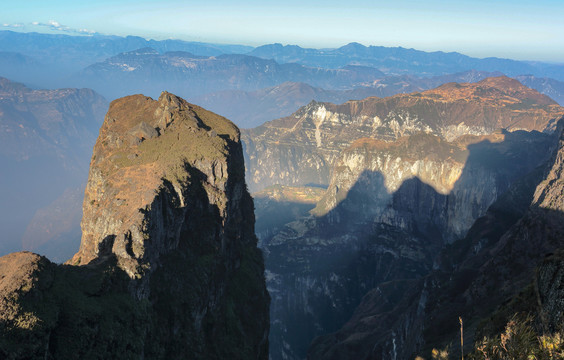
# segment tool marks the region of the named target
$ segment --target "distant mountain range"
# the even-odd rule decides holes
[[[74,36],[59,34],[23,33],[8,31],[0,31],[0,49],[4,52],[26,57],[29,64],[22,67],[22,61],[12,56],[9,60],[4,53],[0,53],[0,64],[2,64],[0,75],[11,79],[42,88],[68,87],[72,86],[66,79],[71,75],[91,65],[121,53],[147,47],[155,49],[160,52],[175,51],[186,51],[201,55],[210,56],[228,53],[246,53],[252,50],[252,47],[240,45],[225,45],[183,41],[179,40],[147,40],[141,37],[131,36],[126,37],[101,35],[85,36]]]
[[[534,89],[550,97],[561,105],[564,105],[564,82],[556,80],[549,78],[538,78],[532,75],[521,75],[514,77],[518,80],[524,85]]]
[[[52,259],[63,260],[75,250],[67,244],[64,232],[76,236],[76,228],[80,221],[80,203],[73,200],[80,197],[86,179],[93,146],[108,104],[103,97],[89,89],[34,90],[0,77],[0,226],[3,230],[0,252],[5,253],[22,249],[40,251],[49,255]],[[52,222],[53,218],[63,220]]]
[[[340,104],[350,100],[359,100],[374,96],[382,98],[398,94],[428,90],[449,82],[463,82],[468,83],[480,81],[488,77],[501,76],[499,72],[487,72],[471,70],[465,72],[426,78],[405,75],[401,76],[387,76],[350,90],[330,90],[314,87],[308,84],[288,82],[272,87],[255,91],[231,90],[226,90],[208,94],[195,98],[194,101],[217,113],[227,117],[243,128],[249,128],[258,126],[270,120],[287,116],[313,100],[319,102],[330,102],[336,104]],[[523,84],[552,98],[561,104],[564,104],[564,83],[549,78],[539,78],[530,75],[514,77]]]
[[[439,75],[464,71],[471,69],[482,71],[500,71],[507,75],[512,76],[523,74],[551,77],[560,80],[564,80],[564,65],[556,65],[538,62],[526,62],[492,57],[482,59],[474,58],[455,52],[427,52],[399,47],[365,46],[358,43],[351,43],[336,49],[308,49],[293,45],[271,44],[258,47],[248,54],[267,59],[273,59],[280,63],[299,63],[310,66],[328,68],[337,68],[351,64],[375,67],[389,75],[410,74],[425,76]]]
[[[310,49],[292,45],[270,44],[255,48],[241,45],[227,45],[171,40],[155,41],[132,36],[76,36],[0,31],[0,75],[39,88],[82,87],[94,88],[110,100],[125,95],[142,92],[155,97],[163,90],[173,91],[185,97],[193,98],[217,91],[232,90],[255,91],[280,85],[287,81],[304,83],[327,90],[351,90],[360,86],[380,87],[382,82],[375,81],[387,76],[405,75],[423,79],[475,70],[479,73],[489,72],[497,75],[520,76],[529,74],[537,78],[547,78],[547,82],[564,81],[564,66],[539,62],[528,62],[495,58],[477,59],[458,53],[428,52],[398,47],[364,46],[354,42],[336,49]],[[407,79],[409,85],[395,92],[418,91],[440,85],[439,83],[412,86],[415,79]],[[562,86],[554,85],[551,97],[558,97]],[[385,91],[381,96],[390,96],[391,92]]]
[[[255,90],[289,81],[303,81],[315,86],[334,89],[349,88],[361,82],[373,81],[385,75],[377,69],[358,66],[346,66],[340,69],[313,68],[298,64],[279,64],[274,61],[246,55],[234,54],[225,54],[217,56],[200,56],[185,52],[167,52],[162,54],[150,47],[119,54],[102,62],[91,65],[73,77],[77,85],[90,87],[112,98],[140,92],[154,97],[161,91],[167,89],[189,98],[211,92],[230,89],[245,90]]]
[[[0,47],[3,51],[19,53],[37,59],[46,64],[70,64],[73,69],[79,69],[117,54],[146,47],[150,47],[160,52],[177,51],[184,51],[206,56],[211,56],[229,53],[246,53],[254,49],[253,47],[241,45],[227,45],[177,40],[149,40],[135,36],[128,36],[124,37],[100,35],[86,36],[74,36],[58,34],[24,33],[9,31],[0,31]]]
[[[371,81],[349,90],[328,90],[312,86],[302,82],[288,82],[272,87],[255,91],[227,90],[211,93],[195,98],[194,101],[217,113],[227,117],[243,128],[248,128],[258,126],[270,120],[286,116],[297,110],[311,101],[328,102],[339,104],[351,100],[360,100],[371,96],[386,97],[401,93],[408,93],[430,89],[449,82],[477,82],[487,77],[503,75],[499,73],[493,73],[471,70],[465,72],[426,78],[405,75],[401,76],[388,76]],[[560,94],[557,90],[554,94]]]

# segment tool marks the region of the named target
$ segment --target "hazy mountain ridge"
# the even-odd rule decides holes
[[[92,90],[82,89],[34,90],[1,77],[0,82],[0,161],[2,169],[0,180],[2,211],[2,227],[5,232],[5,239],[2,245],[2,253],[22,250],[22,237],[34,215],[35,211],[52,203],[66,191],[72,189],[83,188],[87,177],[88,165],[94,143],[107,106],[106,100]],[[48,229],[50,224],[34,223],[36,236],[27,235],[24,246],[29,250],[37,248],[59,234],[38,231]],[[61,262],[60,251],[66,252],[68,257],[73,249],[63,246],[56,249],[45,249],[47,253]],[[76,218],[73,227],[79,225]]]
[[[281,63],[295,62],[311,66],[317,66],[329,68],[337,68],[352,64],[375,67],[388,74],[402,74],[407,73],[425,76],[441,75],[449,73],[455,73],[472,69],[483,71],[499,71],[511,76],[526,74],[551,77],[560,80],[564,80],[564,66],[541,63],[534,63],[498,58],[474,58],[455,52],[427,52],[399,47],[367,46],[357,43],[350,43],[336,49],[306,49],[293,45],[270,44],[257,47],[248,54],[268,59],[273,59]]]
[[[288,82],[272,87],[251,92],[239,90],[228,90],[207,94],[196,98],[195,101],[205,106],[211,110],[221,114],[233,120],[242,128],[248,128],[260,125],[267,121],[286,116],[296,111],[313,100],[320,102],[328,102],[339,104],[351,100],[361,100],[370,96],[386,97],[402,93],[407,93],[426,90],[440,85],[447,82],[476,82],[491,76],[500,76],[502,73],[490,73],[471,70],[466,72],[429,78],[418,78],[414,76],[388,76],[369,82],[364,82],[350,90],[328,90],[300,82]]]
[[[211,110],[230,118],[243,128],[250,128],[271,120],[287,116],[313,100],[320,102],[328,102],[339,104],[351,100],[361,100],[370,96],[387,97],[401,93],[408,93],[427,90],[449,82],[477,82],[487,77],[502,76],[499,72],[486,72],[471,70],[465,72],[426,78],[420,78],[413,76],[387,76],[369,83],[364,83],[350,90],[329,90],[313,87],[309,84],[288,82],[273,87],[250,92],[241,90],[226,90],[208,94],[195,98],[195,102],[202,104]],[[553,79],[545,78],[537,78],[531,75],[520,75],[515,78],[525,85],[557,101],[560,105],[564,105],[564,84]]]
[[[297,46],[265,45],[248,52],[253,48],[235,45],[221,45],[170,40],[157,41],[131,36],[125,37],[96,35],[86,36],[54,35],[1,31],[0,43],[6,51],[1,75],[24,82],[34,87],[91,87],[109,99],[140,92],[157,97],[162,90],[169,90],[203,104],[215,111],[234,120],[242,127],[255,126],[262,122],[290,114],[312,100],[339,103],[349,100],[357,100],[370,96],[386,97],[399,93],[427,90],[449,81],[463,82],[478,81],[485,77],[504,74],[522,77],[531,86],[561,102],[564,96],[558,81],[548,78],[543,81],[528,79],[524,74],[533,74],[537,77],[551,76],[549,72],[558,73],[559,65],[521,62],[504,59],[476,59],[455,53],[427,52],[410,49],[365,46],[354,43],[335,49],[304,49]],[[305,89],[300,96],[283,84],[287,81],[306,83],[317,90]],[[434,63],[444,70],[423,74],[409,67],[414,64],[429,66]],[[396,62],[399,70],[391,73],[381,62],[387,55]],[[307,60],[311,56],[326,59],[339,59],[339,66]],[[289,95],[273,99],[270,87],[279,87]],[[200,57],[219,57],[215,65],[201,66],[204,61]],[[276,64],[259,62],[248,55],[256,55],[261,58],[277,60]],[[536,68],[553,69],[543,72]],[[189,72],[181,67],[191,67]],[[222,55],[237,55],[231,58]],[[486,62],[488,66],[477,66]],[[388,75],[384,79],[382,71]]]
[[[560,104],[564,106],[564,82],[548,78],[538,78],[534,76],[530,75],[520,75],[515,77],[518,80],[524,85],[533,88],[542,93],[550,97]]]
[[[256,90],[288,81],[303,81],[315,86],[320,86],[333,89],[338,88],[347,88],[361,81],[372,81],[384,75],[377,70],[358,67],[347,67],[340,69],[311,68],[298,64],[279,64],[274,61],[246,55],[226,54],[209,57],[196,56],[190,53],[176,51],[161,54],[154,49],[144,48],[114,56],[102,62],[91,65],[75,76],[75,81],[84,84],[112,97],[138,91],[151,94],[164,88],[173,90],[185,96],[192,97],[215,91],[229,89]]]
[[[136,36],[126,36],[100,35],[76,36],[60,34],[22,33],[4,30],[0,32],[0,46],[3,50],[22,54],[34,58],[39,59],[48,64],[55,64],[62,60],[65,65],[72,64],[75,70],[120,53],[147,47],[153,48],[160,52],[175,51],[185,51],[204,56],[212,56],[227,53],[241,53],[250,51],[253,47],[238,45],[226,45],[184,41],[180,40],[149,40]]]

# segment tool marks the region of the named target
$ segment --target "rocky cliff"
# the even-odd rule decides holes
[[[266,359],[268,355],[268,297],[264,281],[262,255],[255,245],[253,200],[246,190],[242,150],[238,130],[231,122],[164,91],[157,102],[140,94],[112,101],[94,150],[83,206],[82,239],[80,249],[67,265],[57,266],[38,256],[26,253],[14,254],[2,259],[3,270],[8,271],[18,265],[22,272],[3,278],[2,306],[7,310],[2,313],[0,353],[9,358],[129,358]]]
[[[303,185],[311,183],[328,185],[332,167],[340,152],[360,138],[369,138],[391,141],[420,132],[432,133],[450,142],[463,135],[487,135],[501,128],[511,131],[520,130],[554,131],[555,122],[564,112],[553,100],[506,77],[486,78],[476,83],[449,83],[432,90],[417,93],[401,94],[386,98],[369,98],[357,101],[350,101],[340,105],[313,102],[288,117],[274,120],[263,125],[243,132],[246,156],[247,180],[253,192],[274,184],[289,185]]]
[[[433,236],[448,242],[465,236],[466,232],[478,217],[485,212],[499,194],[503,194],[511,183],[546,160],[549,149],[548,136],[535,132],[516,131],[512,132],[500,131],[490,135],[478,136],[468,135],[449,142],[436,135],[421,133],[403,137],[394,142],[388,142],[372,139],[359,139],[341,153],[334,167],[328,189],[311,214],[318,216],[327,216],[330,221],[340,223],[342,219],[355,218],[357,222],[381,222],[429,235],[434,231]]]
[[[290,222],[277,233],[263,240],[266,257],[268,286],[272,296],[271,317],[280,321],[272,323],[271,347],[292,358],[301,358],[313,335],[332,331],[346,322],[361,299],[370,289],[384,282],[421,278],[439,265],[437,256],[447,244],[463,237],[479,216],[483,215],[496,198],[507,191],[511,184],[546,160],[550,145],[550,135],[518,131],[481,136],[467,136],[450,143],[432,134],[417,134],[391,142],[369,139],[360,139],[343,152],[334,169],[329,187],[310,216]],[[285,347],[274,339],[275,335],[290,345]],[[303,325],[303,318],[309,319],[310,328]]]
[[[338,105],[312,103],[290,118],[280,119],[251,130],[244,135],[247,158],[247,178],[258,187],[276,183],[290,185],[321,184],[328,188],[309,216],[298,218],[284,226],[274,224],[278,231],[262,231],[266,236],[260,240],[266,254],[267,282],[272,298],[271,354],[273,358],[303,358],[311,341],[315,336],[335,331],[346,323],[365,294],[380,284],[401,280],[405,286],[440,267],[441,260],[438,256],[443,248],[464,237],[477,219],[486,214],[487,209],[517,181],[547,160],[550,155],[551,132],[563,110],[550,99],[508,78],[500,77],[469,84],[447,84],[433,90],[383,99],[370,98]]]
[[[376,358],[407,359],[416,355],[429,356],[432,348],[450,345],[452,353],[460,353],[458,316],[464,319],[466,354],[472,350],[474,342],[480,340],[482,336],[500,332],[514,313],[524,312],[536,316],[540,330],[548,333],[561,329],[564,310],[562,303],[562,261],[561,252],[564,246],[562,183],[562,168],[564,152],[563,132],[557,140],[553,156],[546,164],[515,183],[488,210],[485,216],[474,222],[466,237],[445,248],[439,256],[434,270],[422,279],[409,281],[399,280],[383,283],[367,293],[349,321],[337,332],[317,338],[310,347],[308,359]]]

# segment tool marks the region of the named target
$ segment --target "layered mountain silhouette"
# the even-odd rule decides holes
[[[254,56],[275,60],[280,63],[299,63],[310,66],[315,66],[327,68],[338,68],[353,63],[359,65],[374,67],[379,69],[387,74],[393,74],[440,75],[450,73],[455,73],[472,69],[483,71],[500,71],[508,75],[532,74],[538,76],[547,76],[563,81],[563,67],[549,64],[529,63],[507,59],[495,58],[478,59],[454,52],[427,52],[399,47],[367,46],[357,43],[351,43],[336,49],[312,49],[304,48],[294,45],[284,45],[276,43],[258,47],[249,53]]]
[[[225,90],[208,94],[195,98],[196,102],[231,119],[244,129],[258,126],[270,120],[287,116],[312,101],[340,104],[350,100],[361,100],[368,97],[387,97],[402,93],[419,92],[434,88],[448,82],[477,82],[489,77],[493,77],[503,75],[498,72],[487,72],[470,70],[460,73],[424,78],[412,76],[388,76],[369,82],[363,83],[353,89],[347,90],[328,90],[312,86],[308,84],[288,82],[272,87],[255,91],[231,90]],[[563,83],[550,78],[537,78],[531,75],[520,75],[515,78],[528,87],[548,96],[560,104],[564,104],[564,88]]]
[[[289,81],[303,81],[315,86],[330,88],[346,88],[362,81],[372,81],[384,75],[378,69],[352,66],[335,69],[312,68],[297,64],[279,64],[274,61],[246,55],[226,54],[215,56],[200,56],[185,52],[167,52],[162,54],[152,48],[145,48],[119,54],[102,62],[91,65],[75,76],[77,83],[85,84],[107,95],[111,98],[137,91],[152,93],[163,87],[177,91],[185,96],[192,97],[215,91],[231,89],[244,90],[255,90]]]
[[[135,36],[128,36],[124,37],[98,34],[90,36],[76,36],[60,34],[23,33],[10,31],[0,31],[0,48],[5,52],[16,54],[11,56],[26,57],[26,62],[9,62],[17,68],[2,68],[1,76],[45,87],[54,87],[69,86],[70,84],[64,81],[68,76],[93,64],[102,61],[117,54],[147,47],[153,48],[161,52],[174,51],[184,51],[206,56],[213,56],[228,53],[245,53],[253,49],[252,47],[236,45],[225,45],[175,40],[148,40]],[[0,59],[4,58],[0,54]]]

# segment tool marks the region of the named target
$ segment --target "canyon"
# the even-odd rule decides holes
[[[549,98],[506,77],[497,77],[470,84],[449,83],[428,91],[384,98],[369,98],[340,105],[313,102],[292,115],[243,132],[243,138],[247,160],[247,180],[252,191],[271,193],[269,202],[261,196],[257,227],[262,228],[262,212],[267,213],[268,225],[259,235],[265,255],[268,288],[271,294],[271,355],[273,359],[297,359],[306,357],[310,343],[315,337],[337,331],[350,320],[363,299],[384,284],[393,283],[395,297],[441,266],[439,253],[463,240],[477,221],[524,176],[548,161],[554,146],[557,122],[564,114],[562,108]],[[324,188],[324,192],[305,210],[289,221],[280,214],[280,222],[274,221],[278,202],[273,196],[275,186],[282,186],[286,193]],[[416,341],[417,336],[405,336],[398,358],[407,358],[429,341]],[[393,313],[409,327],[418,319],[410,309],[402,308],[405,312]],[[387,349],[375,358],[390,358],[390,344],[399,342],[388,337]],[[326,350],[309,349],[311,359],[318,359]],[[343,359],[353,355],[344,350],[338,350]],[[282,212],[291,207],[287,201],[281,203]],[[415,293],[394,301],[414,299]],[[374,344],[374,337],[366,342]]]

